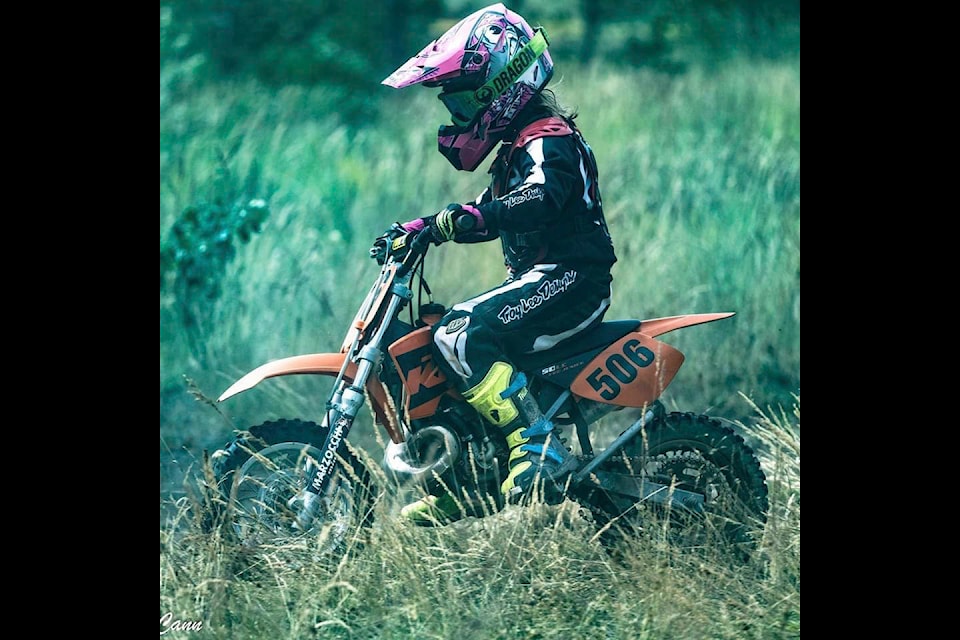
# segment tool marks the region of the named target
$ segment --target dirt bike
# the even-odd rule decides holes
[[[431,300],[423,304],[423,290],[432,295],[423,276],[423,261],[433,239],[428,229],[412,237],[405,252],[382,255],[382,267],[354,317],[338,352],[298,355],[270,362],[245,374],[218,397],[220,403],[275,376],[310,374],[334,378],[320,423],[296,419],[272,421],[252,427],[212,455],[212,466],[233,532],[250,544],[313,535],[325,552],[343,549],[354,531],[370,525],[379,492],[366,465],[346,440],[364,404],[389,437],[381,465],[397,486],[455,495],[463,516],[485,517],[505,508],[498,486],[508,472],[508,446],[500,430],[486,422],[457,392],[433,359],[431,328],[446,310]],[[512,358],[544,414],[560,429],[576,433],[578,466],[567,479],[565,498],[578,502],[604,535],[642,529],[644,518],[666,513],[680,522],[695,522],[701,529],[713,515],[725,540],[744,542],[764,522],[768,489],[758,458],[740,435],[721,419],[687,412],[667,412],[659,399],[682,365],[685,355],[656,337],[672,331],[734,316],[728,312],[603,322],[586,334],[544,351]],[[633,412],[632,423],[602,449],[594,447],[591,428],[602,418],[619,411]],[[413,313],[415,288],[419,293],[417,318]]]

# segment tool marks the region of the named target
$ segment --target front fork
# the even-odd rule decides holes
[[[384,321],[356,357],[357,371],[351,383],[342,378],[351,358],[345,359],[343,367],[335,385],[335,392],[328,403],[323,425],[328,427],[326,439],[321,449],[320,461],[308,461],[305,478],[310,479],[305,488],[287,502],[288,508],[297,513],[294,527],[303,531],[308,530],[321,509],[321,495],[326,492],[336,464],[338,451],[342,447],[365,400],[364,389],[367,381],[380,362],[381,356],[380,346],[390,318],[394,317],[402,302],[412,297],[412,293],[404,284],[396,283],[393,288],[392,297],[385,311]],[[353,344],[350,353],[356,348]]]
[[[321,497],[327,489],[337,462],[337,455],[346,452],[341,450],[364,401],[363,386],[370,372],[379,360],[379,351],[368,346],[361,351],[358,371],[353,383],[342,383],[329,402],[323,423],[327,428],[327,436],[321,450],[320,460],[308,460],[305,477],[309,480],[303,490],[287,502],[288,508],[297,513],[294,527],[303,531],[308,530],[318,514],[322,503]]]

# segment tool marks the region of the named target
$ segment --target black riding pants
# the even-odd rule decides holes
[[[569,340],[600,323],[611,302],[611,277],[608,271],[594,272],[567,265],[542,263],[492,289],[454,306],[433,329],[434,344],[441,358],[441,367],[454,375],[453,381],[456,385],[459,377],[461,391],[471,389],[480,383],[494,363],[500,361],[513,365],[511,356],[547,350],[562,341]]]

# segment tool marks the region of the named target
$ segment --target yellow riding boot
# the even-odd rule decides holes
[[[536,487],[535,493],[548,503],[559,503],[563,498],[566,477],[576,466],[576,460],[562,444],[552,422],[545,417],[533,397],[529,394],[524,373],[515,375],[512,366],[503,362],[496,362],[479,384],[463,393],[464,397],[487,421],[503,430],[510,452],[508,460],[509,474],[500,487],[506,500],[515,501],[529,494]]]

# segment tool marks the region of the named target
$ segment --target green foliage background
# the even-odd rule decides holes
[[[314,418],[323,404],[317,380],[275,380],[222,406],[228,422],[189,398],[187,380],[202,394],[213,398],[244,372],[266,361],[293,354],[336,349],[377,266],[366,257],[371,240],[392,222],[431,213],[450,202],[474,197],[486,185],[485,165],[474,173],[456,172],[436,150],[436,127],[448,118],[434,91],[416,88],[396,92],[378,81],[460,17],[482,5],[475,2],[385,2],[372,14],[331,2],[225,3],[182,0],[160,3],[160,343],[161,455],[220,445],[233,431],[272,417]],[[614,302],[607,319],[642,318],[701,312],[736,311],[735,318],[665,336],[689,358],[665,398],[668,407],[740,418],[752,412],[740,393],[763,407],[791,406],[800,388],[800,99],[799,7],[789,2],[730,1],[553,3],[528,1],[510,5],[549,29],[557,70],[552,86],[563,104],[580,112],[579,123],[598,156],[606,214],[620,258],[614,269]],[[497,242],[480,245],[447,245],[431,252],[427,274],[437,300],[450,305],[500,282],[504,274]],[[356,429],[359,444],[374,446],[371,436]],[[390,30],[383,25],[391,16],[404,16]]]
[[[272,380],[218,408],[193,399],[215,397],[237,378],[265,361],[293,354],[335,350],[376,269],[366,249],[386,226],[476,195],[486,185],[485,165],[474,173],[457,173],[436,150],[436,127],[448,118],[433,91],[387,89],[379,80],[461,17],[487,3],[464,0],[395,0],[353,5],[326,0],[162,0],[160,7],[160,305],[161,613],[204,622],[204,637],[243,638],[358,637],[570,638],[799,638],[800,151],[799,2],[767,0],[522,0],[507,5],[548,29],[557,70],[552,86],[563,104],[580,112],[579,124],[598,156],[607,218],[617,247],[611,320],[736,310],[736,317],[664,336],[689,358],[664,398],[668,408],[730,417],[759,439],[771,490],[771,508],[761,551],[745,567],[663,546],[652,537],[629,543],[617,561],[589,539],[592,530],[571,511],[510,513],[438,531],[414,529],[395,519],[396,504],[380,503],[372,539],[362,554],[343,562],[303,564],[300,550],[291,563],[283,548],[252,554],[199,531],[183,492],[183,477],[236,430],[275,417],[315,418],[322,407],[324,382],[310,377]],[[435,248],[428,257],[428,278],[437,300],[450,305],[502,281],[503,270],[498,243]],[[375,467],[384,440],[361,419],[350,440]]]

